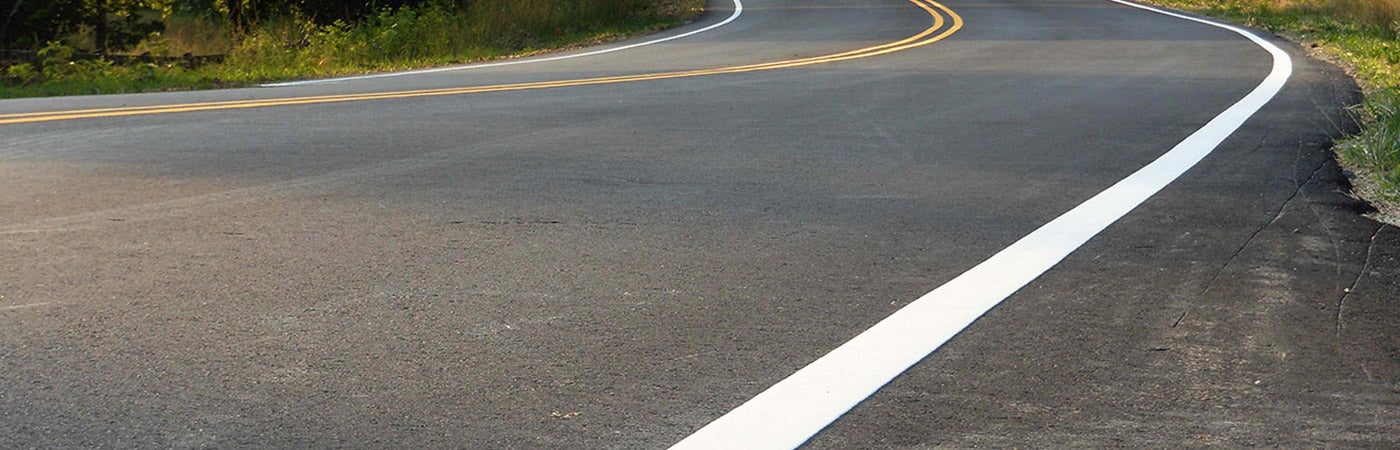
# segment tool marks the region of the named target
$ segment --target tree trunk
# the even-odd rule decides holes
[[[0,47],[8,45],[8,30],[10,24],[24,2],[24,0],[15,0],[13,5],[6,15],[3,23],[0,23]]]
[[[110,29],[108,21],[110,6],[109,2],[104,0],[100,0],[94,3],[94,15],[91,19],[94,27],[94,37],[97,53],[104,57],[108,55],[108,51],[110,46]]]

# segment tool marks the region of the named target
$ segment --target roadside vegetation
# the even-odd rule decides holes
[[[1274,31],[1310,45],[1315,44],[1318,50],[1340,62],[1352,72],[1366,93],[1366,99],[1356,115],[1363,128],[1361,132],[1340,142],[1337,147],[1339,159],[1362,177],[1359,188],[1370,191],[1368,199],[1393,216],[1400,211],[1400,78],[1400,0],[1147,0],[1147,2],[1221,18],[1245,25]]]
[[[0,98],[176,90],[239,86],[268,81],[331,76],[461,63],[516,56],[569,46],[613,40],[679,25],[697,16],[704,4],[702,0],[77,0],[0,0]]]

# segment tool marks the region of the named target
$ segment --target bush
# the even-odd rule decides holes
[[[21,63],[6,68],[5,77],[11,82],[21,85],[28,85],[33,84],[42,79],[42,74],[29,63]]]

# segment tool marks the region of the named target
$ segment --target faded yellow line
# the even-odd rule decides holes
[[[962,18],[946,6],[931,0],[908,0],[930,15],[934,20],[933,25],[919,33],[899,41],[830,55],[747,65],[695,70],[569,80],[508,84],[473,87],[402,91],[364,94],[350,94],[272,99],[228,101],[182,104],[9,114],[0,115],[1,125],[191,112],[258,108],[328,103],[487,93],[623,83],[762,71],[799,67],[878,56],[922,46],[942,40],[961,29],[963,25]]]

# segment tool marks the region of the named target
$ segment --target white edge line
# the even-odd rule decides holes
[[[741,15],[744,8],[741,0],[733,0],[734,8],[733,13],[721,22],[696,30],[672,36],[616,47],[603,49],[582,53],[539,58],[531,58],[491,63],[467,65],[407,71],[355,76],[263,84],[258,87],[287,87],[360,80],[417,75],[488,68],[515,65],[547,62],[593,56],[632,49],[688,37],[715,29],[731,23]]]
[[[927,294],[674,445],[671,449],[789,449],[798,447],[863,400],[940,347],[989,310],[1061,261],[1069,254],[1162,189],[1204,158],[1279,92],[1293,73],[1291,58],[1280,48],[1243,29],[1117,0],[1109,0],[1116,3],[1222,28],[1241,35],[1273,54],[1273,70],[1256,89],[1153,162],[964,273]]]

